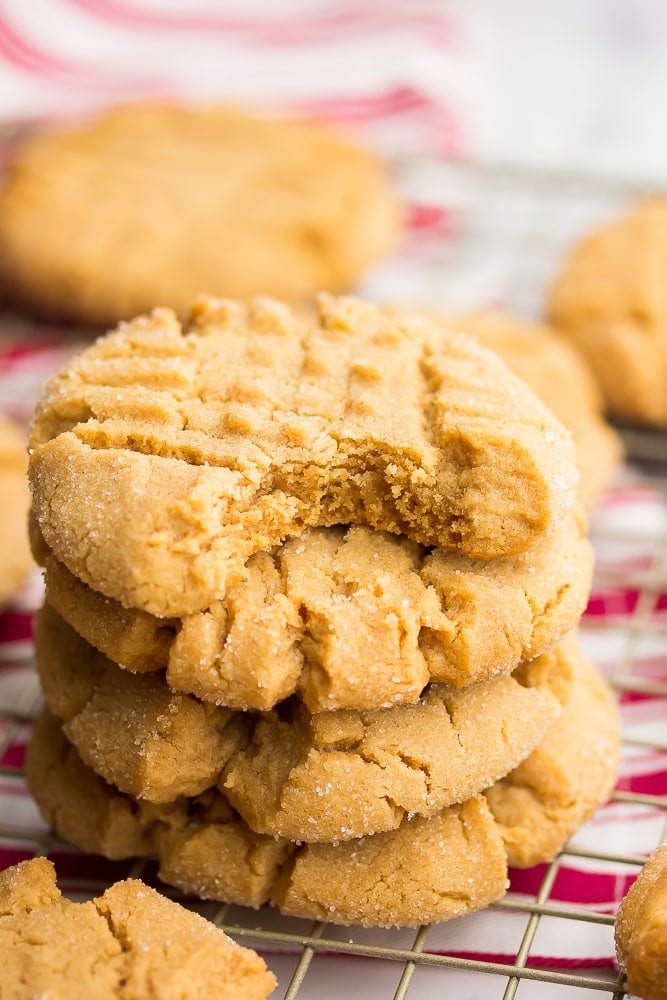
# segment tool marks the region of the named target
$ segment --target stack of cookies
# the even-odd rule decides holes
[[[560,424],[498,358],[471,339],[419,315],[397,315],[358,301],[321,296],[317,319],[302,318],[274,300],[239,303],[200,298],[183,326],[170,310],[157,310],[122,326],[86,350],[48,384],[32,428],[33,547],[46,572],[47,601],[37,621],[36,647],[47,708],[36,727],[28,763],[29,781],[43,813],[62,838],[109,857],[154,856],[164,881],[207,898],[256,906],[270,900],[286,913],[345,923],[414,925],[458,916],[492,903],[507,889],[507,864],[530,865],[553,856],[572,832],[609,794],[617,767],[618,721],[606,686],[570,636],[586,603],[593,559],[578,504],[572,442]]]

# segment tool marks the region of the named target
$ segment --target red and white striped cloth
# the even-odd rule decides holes
[[[292,0],[287,4],[232,2],[143,2],[135,0],[5,0],[0,6],[0,117],[59,115],[124,100],[153,96],[232,101],[299,112],[346,125],[386,151],[457,153],[462,145],[460,108],[465,89],[457,27],[450,4],[425,0],[407,4],[399,0]]]
[[[424,0],[415,3],[351,0],[335,4],[303,1],[286,5],[170,0],[7,0],[0,4],[0,113],[7,121],[66,115],[101,104],[150,95],[235,100],[299,111],[344,123],[366,143],[393,157],[458,156],[464,151],[465,113],[461,44],[452,5]],[[583,629],[584,644],[597,663],[609,674],[625,656],[642,591],[655,595],[650,630],[645,630],[634,648],[632,676],[640,681],[667,680],[667,566],[656,564],[656,550],[667,535],[667,499],[640,475],[627,472],[603,502],[593,522],[599,571]],[[16,319],[0,322],[0,408],[26,422],[44,380],[78,347],[77,334]],[[401,255],[366,285],[381,297],[402,300],[400,281],[409,273],[411,300],[438,281],[433,252],[452,236],[451,219],[441,195],[434,199],[428,168],[409,174],[410,230]],[[512,962],[526,924],[526,914],[491,911],[432,929],[427,949]],[[576,847],[618,854],[647,854],[660,840],[665,815],[659,809],[616,801],[602,810],[573,840]],[[558,967],[586,966],[611,969],[613,952],[610,926],[542,917],[531,953],[531,964]],[[637,871],[629,866],[565,855],[549,899],[611,914]],[[0,619],[0,711],[16,709],[33,668],[30,663],[30,615],[42,597],[39,576]],[[322,998],[351,994],[384,997],[394,990],[401,966],[339,958],[317,957],[300,995]],[[45,828],[19,776],[28,732],[22,727],[0,761],[0,823],[41,835]],[[626,747],[618,789],[655,795],[667,795],[667,755],[634,745]],[[638,741],[664,741],[666,699],[629,689],[621,698],[625,736]],[[411,989],[421,998],[441,996],[443,985],[452,995],[499,996],[498,983],[490,977],[418,968]],[[95,892],[109,879],[123,876],[129,868],[59,848],[56,858],[66,889]],[[410,948],[413,932],[333,931],[330,935]],[[512,891],[533,895],[539,887],[542,870],[513,873]],[[0,839],[0,868],[30,854],[23,841]],[[271,965],[286,976],[293,957],[271,956]],[[363,968],[373,964],[371,984]]]

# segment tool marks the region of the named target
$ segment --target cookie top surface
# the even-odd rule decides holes
[[[667,201],[656,199],[641,203],[626,215],[602,226],[575,246],[550,290],[548,310],[555,325],[577,345],[598,379],[610,412],[622,419],[667,427],[667,297],[663,277],[667,263]]]
[[[285,840],[253,833],[218,793],[209,792],[194,800],[184,799],[172,805],[157,807],[135,802],[115,790],[85,766],[52,717],[44,716],[37,723],[28,758],[28,779],[42,811],[62,836],[85,849],[119,858],[146,851],[158,856],[162,880],[202,897],[257,907],[270,899],[283,913],[340,923],[373,926],[415,925],[450,919],[480,909],[502,896],[507,886],[507,867],[501,836],[481,795],[427,818],[416,817],[395,830],[347,843],[296,845]]]
[[[62,896],[58,889],[52,864],[42,857],[19,864],[0,873],[0,954],[3,972],[3,988],[17,1000],[42,996],[60,1000],[142,1000],[147,997],[195,998],[203,995],[223,999],[242,995],[250,1000],[262,1000],[272,992],[277,982],[257,953],[239,946],[210,922],[173,902],[136,879],[116,883],[94,900],[77,904]]]
[[[575,411],[601,412],[602,400],[596,381],[574,347],[546,323],[529,322],[509,313],[491,310],[464,314],[446,320],[452,327],[473,335],[485,346],[499,354],[514,373],[524,380],[555,414],[561,411],[559,419],[564,420],[568,410],[563,401],[568,397]]]
[[[508,773],[537,746],[559,715],[572,678],[567,645],[526,665],[512,677],[501,677],[457,691],[431,685],[417,704],[369,712],[341,711],[310,715],[299,703],[283,705],[281,713],[254,716],[205,705],[189,696],[173,694],[158,675],[134,675],[122,671],[82,640],[47,606],[37,618],[36,649],[41,682],[49,708],[64,721],[63,732],[86,764],[123,791],[150,802],[168,803],[183,795],[193,796],[218,783],[229,801],[254,831],[307,842],[345,840],[398,827],[405,814],[432,815],[448,805],[466,800]]]
[[[58,559],[87,584],[124,604],[166,617],[206,609],[235,582],[248,558],[311,526],[358,523],[400,534],[420,543],[484,559],[520,554],[535,546],[573,504],[576,473],[571,437],[537,399],[492,355],[469,338],[441,329],[422,316],[394,316],[361,301],[321,296],[318,319],[301,320],[277,301],[259,300],[249,307],[206,298],[197,303],[183,328],[171,312],[163,309],[124,325],[82,353],[48,384],[33,424],[31,466],[34,510],[45,540]]]
[[[615,925],[616,946],[619,962],[627,972],[628,991],[648,1000],[664,1000],[667,996],[667,845],[662,845],[649,858],[619,907]]]
[[[541,654],[576,624],[586,604],[594,560],[583,516],[569,516],[528,554],[486,562],[439,550],[429,551],[402,538],[364,527],[307,529],[301,536],[247,561],[243,579],[208,609],[179,619],[160,619],[106,598],[74,577],[35,535],[36,556],[46,568],[47,601],[76,631],[115,662],[136,673],[164,669],[168,686],[208,701],[240,709],[267,709],[296,692],[312,712],[344,708],[373,709],[415,701],[429,681],[460,687],[514,670],[520,662]]]
[[[42,313],[95,325],[111,324],[162,303],[184,313],[193,297],[202,292],[242,298],[258,293],[305,300],[321,289],[346,290],[366,267],[392,249],[399,226],[399,210],[382,167],[368,154],[325,128],[305,122],[255,117],[231,108],[200,109],[139,105],[110,111],[98,120],[28,138],[18,149],[0,197],[0,281],[15,300]]]
[[[589,506],[597,500],[612,472],[621,460],[622,448],[620,437],[602,417],[602,399],[599,386],[581,355],[567,340],[546,324],[529,323],[509,314],[490,311],[464,315],[452,321],[456,327],[476,336],[484,346],[498,353],[512,371],[526,382],[535,393],[572,433],[580,472],[579,491],[582,500]]]

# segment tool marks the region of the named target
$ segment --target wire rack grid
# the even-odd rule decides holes
[[[627,995],[623,977],[609,962],[614,915],[608,903],[562,901],[553,891],[565,865],[581,865],[587,871],[612,868],[625,887],[641,867],[649,850],[667,837],[667,797],[619,785],[607,809],[621,808],[650,819],[651,843],[644,837],[639,847],[572,842],[540,873],[530,892],[511,892],[490,909],[515,928],[513,957],[490,958],[493,947],[479,948],[479,930],[448,947],[436,927],[380,933],[282,918],[273,909],[253,910],[188,901],[236,939],[259,948],[281,980],[278,995],[287,999],[351,995],[428,998],[448,994],[473,998],[547,998]],[[372,277],[365,289],[372,296],[463,308],[499,302],[527,315],[538,313],[545,286],[568,242],[642,192],[642,187],[616,180],[498,167],[413,160],[395,163],[396,177],[409,202],[429,205],[426,228],[415,245]],[[667,615],[667,490],[665,437],[659,434],[627,432],[629,459],[644,463],[643,471],[626,472],[620,490],[650,495],[652,514],[640,523],[618,521],[613,500],[593,522],[592,539],[599,553],[621,552],[620,560],[599,560],[594,589],[612,595],[611,612],[584,620],[583,637],[604,654],[608,677],[621,702],[646,699],[659,706],[658,722],[647,730],[624,729],[624,749],[631,757],[645,753],[658,756],[658,766],[667,771]],[[83,857],[56,841],[40,823],[23,788],[22,751],[39,699],[28,638],[1,645],[0,728],[0,850],[24,857],[40,854],[54,855],[64,889],[77,896],[93,895],[112,879],[131,874],[154,878],[150,865],[83,864]],[[537,955],[539,934],[546,922],[599,929],[606,959],[595,964],[570,959],[546,963]],[[652,671],[645,672],[647,643],[651,650]],[[624,595],[617,613],[613,608],[613,593]],[[479,927],[474,916],[458,923]]]

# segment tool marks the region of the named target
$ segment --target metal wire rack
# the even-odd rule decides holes
[[[634,875],[644,862],[647,851],[667,837],[667,797],[617,789],[611,802],[660,819],[653,823],[654,841],[635,853],[611,844],[597,849],[570,844],[544,869],[532,894],[511,893],[490,909],[516,924],[514,959],[493,961],[468,955],[475,950],[474,932],[469,946],[446,947],[434,928],[379,933],[282,918],[274,910],[248,911],[238,907],[198,904],[198,909],[238,940],[262,949],[281,982],[278,995],[287,999],[350,995],[370,997],[425,998],[447,995],[475,998],[548,998],[597,996],[626,997],[623,977],[607,963],[600,968],[544,965],[535,954],[540,929],[551,920],[599,927],[607,956],[612,953],[613,913],[605,906],[558,903],[552,896],[561,868],[569,862],[607,865]],[[427,161],[407,161],[395,164],[397,179],[408,199],[443,207],[434,230],[368,281],[366,290],[376,297],[419,301],[465,308],[485,302],[502,303],[526,314],[538,312],[543,290],[569,240],[644,191],[641,186],[612,179]],[[626,439],[630,459],[648,464],[645,471],[633,474],[633,484],[652,490],[655,509],[651,523],[621,527],[612,519],[593,521],[593,542],[602,552],[610,545],[631,554],[641,548],[641,562],[624,560],[625,570],[600,562],[595,587],[630,590],[635,604],[629,614],[607,614],[584,625],[584,634],[593,633],[609,647],[610,681],[620,697],[664,699],[662,721],[650,737],[624,732],[624,748],[630,753],[659,753],[667,770],[667,618],[663,593],[667,587],[667,482],[661,465],[667,461],[667,446],[663,435],[630,431]],[[41,826],[23,789],[20,748],[40,700],[28,640],[5,647],[4,684],[0,689],[0,844],[21,855],[55,854],[64,888],[73,894],[92,895],[111,879],[131,874],[152,878],[151,864],[77,866],[81,857],[59,843]],[[657,654],[658,670],[649,676],[637,669],[647,642]]]

